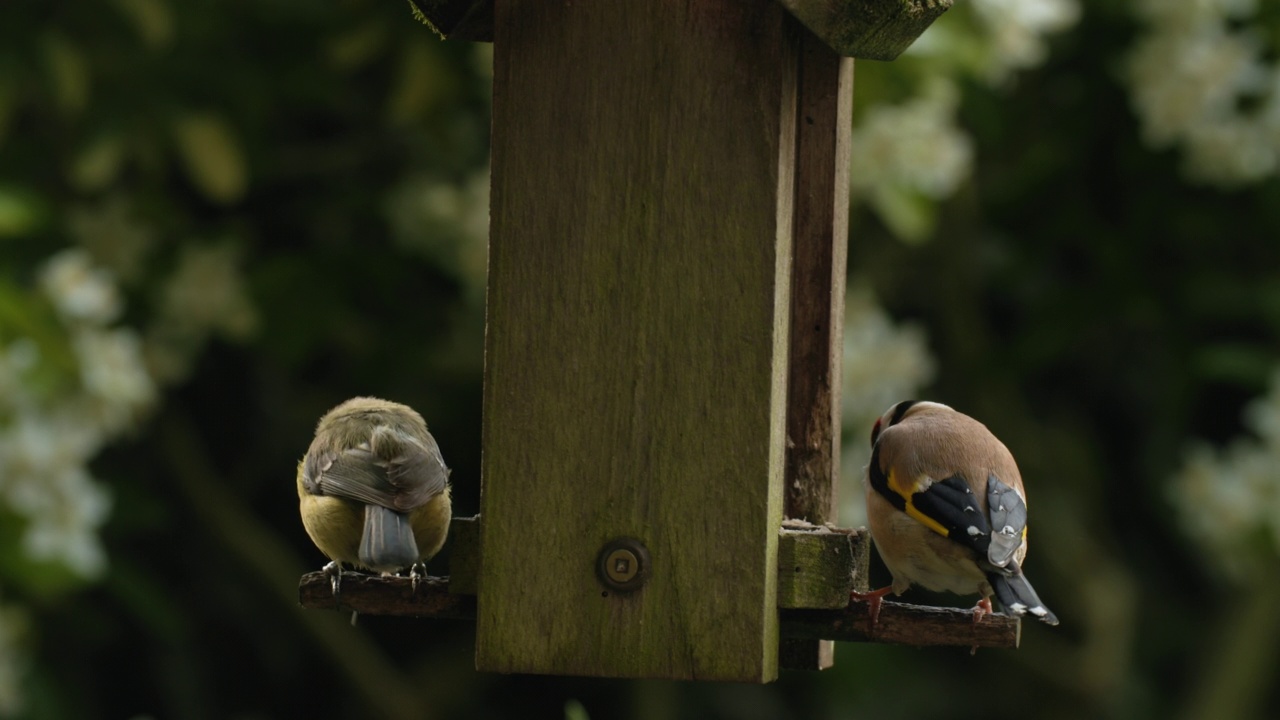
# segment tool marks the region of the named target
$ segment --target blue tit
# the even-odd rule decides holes
[[[321,417],[313,442],[298,466],[297,483],[303,525],[316,546],[332,561],[325,569],[335,575],[334,584],[336,594],[343,563],[388,575],[410,566],[416,581],[418,567],[438,552],[445,541],[451,517],[449,474],[437,445],[421,415],[405,405],[375,398],[357,397],[340,404]]]

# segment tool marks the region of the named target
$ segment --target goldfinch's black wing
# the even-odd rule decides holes
[[[958,473],[943,479],[898,477],[891,468],[887,473],[880,463],[880,449],[878,444],[873,450],[869,471],[869,481],[872,487],[895,507],[938,534],[971,548],[981,556],[986,556],[991,542],[991,527],[967,481]]]
[[[448,473],[434,440],[427,436],[428,442],[379,426],[373,432],[369,442],[340,451],[311,453],[304,465],[304,488],[312,494],[342,497],[403,512],[420,506],[443,491],[447,484]]]
[[[938,534],[971,548],[995,567],[1002,568],[1008,564],[1021,544],[1025,534],[1027,515],[1025,502],[1016,491],[993,474],[988,476],[987,499],[988,514],[984,516],[976,496],[963,476],[958,473],[944,479],[896,477],[891,468],[887,473],[881,464],[878,445],[874,448],[869,468],[870,485],[894,506]]]

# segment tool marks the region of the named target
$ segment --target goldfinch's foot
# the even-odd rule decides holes
[[[989,598],[984,597],[977,602],[973,609],[973,624],[977,625],[986,615],[995,613],[993,607]]]
[[[414,563],[410,568],[409,576],[411,581],[411,587],[414,593],[420,579],[426,577],[426,569],[424,563],[418,562],[420,563]]]
[[[868,631],[868,636],[874,636],[877,625],[883,599],[883,597],[892,591],[892,585],[875,590],[866,592],[850,591],[850,597],[851,601],[864,602],[868,604],[868,610],[870,619]]]
[[[986,615],[995,613],[989,597],[984,597],[978,601],[972,609],[973,615],[973,625],[977,626]],[[974,657],[979,646],[973,645],[970,649],[970,655]]]

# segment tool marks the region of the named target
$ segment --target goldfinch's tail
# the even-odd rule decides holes
[[[1031,614],[1049,625],[1057,625],[1059,621],[1055,614],[1046,608],[1016,562],[1011,562],[1002,571],[988,571],[988,579],[994,591],[996,598],[1006,611],[1014,615]]]

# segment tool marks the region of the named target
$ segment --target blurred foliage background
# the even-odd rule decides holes
[[[352,629],[341,615],[298,610],[296,578],[323,562],[298,522],[293,472],[321,413],[352,394],[376,394],[412,404],[427,418],[453,470],[457,514],[478,509],[490,46],[440,42],[399,2],[123,0],[69,4],[19,0],[0,5],[0,718],[502,717],[689,718],[986,717],[993,711],[1035,718],[1120,717],[1242,718],[1280,715],[1280,266],[1280,6],[1248,0],[970,0],[952,9],[898,62],[857,64],[850,286],[846,343],[843,524],[859,525],[867,427],[893,401],[916,395],[946,402],[985,421],[1017,454],[1030,489],[1034,537],[1028,572],[1064,625],[1026,627],[1020,652],[964,652],[841,644],[836,669],[753,686],[477,675],[468,627],[371,617]]]

